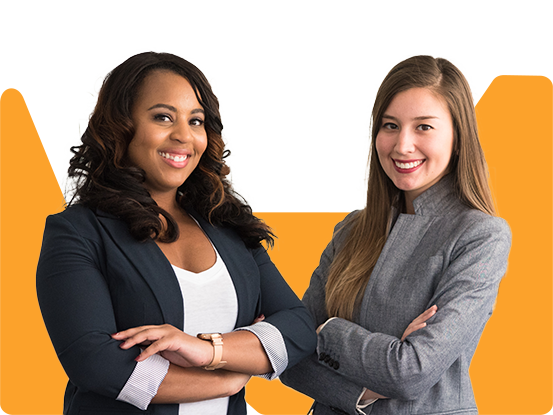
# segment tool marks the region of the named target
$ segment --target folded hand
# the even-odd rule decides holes
[[[213,347],[211,342],[205,341],[189,335],[171,325],[166,324],[155,326],[141,326],[126,330],[112,335],[112,338],[123,341],[119,347],[125,350],[137,345],[146,348],[135,360],[139,362],[144,360],[154,354],[158,353],[169,361],[182,367],[199,367],[209,365],[213,358]]]

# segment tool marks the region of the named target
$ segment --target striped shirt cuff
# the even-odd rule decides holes
[[[249,326],[235,329],[235,331],[242,330],[251,332],[257,336],[263,347],[268,357],[270,363],[273,369],[273,372],[256,376],[271,380],[276,378],[287,368],[288,362],[288,357],[284,340],[279,330],[271,324],[267,322],[262,321]]]
[[[159,355],[155,354],[143,361],[137,363],[134,370],[123,388],[116,399],[130,404],[142,410],[146,410],[151,401],[156,394],[160,385],[167,373],[169,366],[169,361]]]

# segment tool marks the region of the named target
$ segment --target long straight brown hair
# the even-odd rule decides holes
[[[453,120],[454,138],[453,149],[448,169],[454,180],[455,191],[460,200],[468,206],[491,215],[495,215],[494,205],[488,182],[488,173],[487,166],[479,140],[476,118],[471,91],[467,81],[460,71],[451,63],[445,59],[428,56],[414,56],[396,65],[385,78],[378,91],[372,113],[372,140],[369,158],[369,175],[366,207],[348,222],[348,236],[343,246],[337,253],[330,267],[326,290],[326,307],[329,316],[335,316],[351,320],[357,310],[365,288],[387,239],[387,228],[392,206],[402,200],[400,191],[387,176],[379,161],[376,149],[376,138],[382,124],[382,117],[394,97],[399,93],[412,88],[426,88],[445,99]]]

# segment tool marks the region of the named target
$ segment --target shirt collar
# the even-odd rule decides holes
[[[453,175],[448,174],[435,184],[421,194],[413,201],[413,205],[416,215],[426,216],[433,215],[440,215],[451,211],[452,204],[458,204],[458,198],[455,193],[454,180]]]

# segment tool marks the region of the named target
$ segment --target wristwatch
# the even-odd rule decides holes
[[[221,333],[200,333],[196,336],[202,340],[211,341],[214,349],[213,354],[213,358],[210,364],[203,367],[206,370],[213,370],[218,369],[224,366],[228,362],[222,361],[223,347],[223,338]]]

